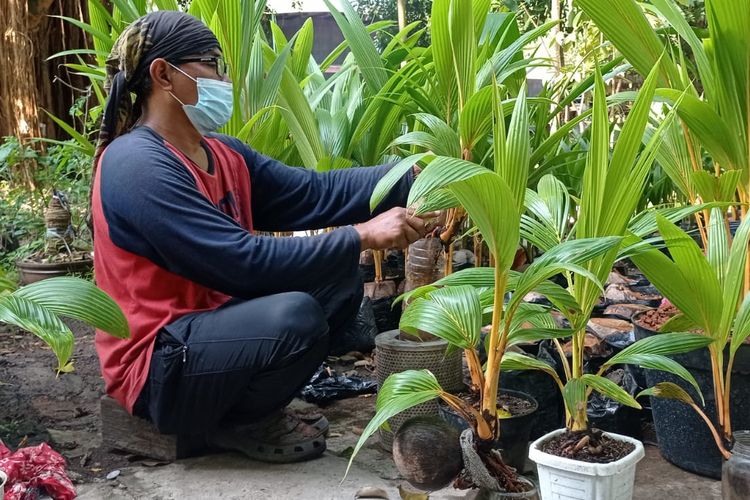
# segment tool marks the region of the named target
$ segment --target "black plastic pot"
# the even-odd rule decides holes
[[[382,333],[383,332],[398,329],[398,327],[402,311],[402,308],[398,305],[394,307],[393,304],[395,297],[384,297],[372,301],[372,307],[378,332]]]
[[[523,392],[508,390],[501,390],[500,394],[510,395],[531,402],[534,407],[526,413],[499,420],[501,437],[496,443],[496,447],[501,450],[504,462],[520,472],[524,471],[532,427],[536,422],[539,405],[533,397]],[[468,429],[468,423],[450,407],[441,402],[439,408],[441,417],[460,431]]]
[[[536,413],[536,422],[530,432],[530,440],[535,439],[564,425],[564,407],[561,393],[554,381],[549,375],[540,371],[503,371],[500,381],[500,388],[502,392],[517,391],[530,396],[539,403]]]
[[[684,403],[660,398],[652,398],[651,404],[656,432],[661,452],[665,459],[685,470],[716,479],[721,479],[722,458],[707,426],[694,410]],[[731,422],[734,429],[750,429],[750,349],[750,345],[742,345],[737,353],[732,372],[730,399]],[[705,400],[705,413],[716,423],[716,409],[710,359],[707,348],[671,357],[683,366],[695,377]],[[645,370],[649,387],[661,382],[672,382],[682,387],[699,403],[700,399],[693,388],[681,379],[665,372],[654,370]],[[638,324],[641,313],[633,318],[637,340],[659,334]]]

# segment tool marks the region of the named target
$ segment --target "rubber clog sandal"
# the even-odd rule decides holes
[[[311,413],[305,414],[297,412],[293,412],[301,421],[317,429],[322,434],[327,437],[329,432],[330,424],[327,418],[323,414],[319,413]]]
[[[309,460],[319,456],[326,450],[326,440],[322,430],[306,423],[299,417],[289,412],[284,412],[274,418],[268,419],[258,423],[217,430],[213,435],[208,437],[208,441],[213,447],[223,450],[237,451],[252,459],[274,463],[289,463]]]

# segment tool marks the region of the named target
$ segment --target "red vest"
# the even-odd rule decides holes
[[[159,329],[185,314],[214,309],[227,301],[230,297],[169,272],[148,259],[122,249],[113,243],[109,235],[109,227],[103,211],[108,201],[101,198],[100,182],[103,170],[109,168],[129,168],[128,163],[116,165],[106,162],[106,150],[99,162],[92,198],[92,210],[94,225],[94,265],[97,285],[116,301],[127,317],[131,332],[131,339],[118,339],[98,330],[96,334],[96,345],[107,393],[118,401],[130,412],[146,381],[155,339]],[[169,144],[164,144],[164,155],[176,155],[195,180],[196,187],[217,209],[230,216],[248,231],[252,231],[252,219],[250,199],[251,189],[249,170],[242,155],[216,138],[203,138],[213,158],[213,174],[204,171]]]

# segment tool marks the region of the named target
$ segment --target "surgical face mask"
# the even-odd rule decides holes
[[[233,108],[233,91],[231,83],[223,81],[205,78],[194,78],[175,66],[171,66],[176,69],[197,83],[198,99],[196,105],[185,104],[171,92],[170,93],[181,105],[186,115],[198,132],[202,135],[214,132],[226,124],[232,116]]]

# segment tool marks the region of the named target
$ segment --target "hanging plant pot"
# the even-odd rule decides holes
[[[566,431],[566,429],[558,429],[543,436],[532,443],[529,452],[529,458],[537,464],[540,494],[543,499],[563,498],[573,500],[594,500],[609,499],[628,500],[632,498],[634,485],[636,465],[645,455],[642,443],[636,439],[612,433],[603,433],[608,437],[615,440],[632,444],[634,448],[628,455],[611,463],[593,463],[561,457],[541,450],[544,444]]]
[[[376,350],[376,374],[379,388],[390,374],[411,370],[428,369],[433,373],[442,387],[449,392],[457,392],[464,389],[462,365],[462,350],[456,350],[447,353],[448,344],[445,340],[439,339],[428,341],[420,341],[404,340],[400,338],[399,330],[391,330],[380,334],[375,338]],[[410,418],[422,415],[438,415],[438,402],[434,400],[413,407],[388,420],[392,430],[388,431],[381,429],[379,433],[381,446],[389,453],[392,449],[393,435],[404,422]]]
[[[668,461],[685,470],[715,479],[720,479],[723,459],[706,424],[691,407],[681,402],[662,398],[651,398],[651,404],[655,428],[661,454]],[[744,344],[737,351],[731,375],[730,407],[732,427],[736,429],[750,429],[750,372],[750,345]],[[705,400],[704,411],[713,422],[717,422],[716,408],[710,357],[707,348],[670,357],[682,365],[695,377]],[[672,382],[683,388],[699,403],[699,398],[694,389],[680,378],[662,371],[645,370],[648,387],[663,382]],[[637,340],[660,334],[643,321],[646,312],[635,316],[633,320]],[[723,358],[728,359],[728,351]]]
[[[500,433],[500,439],[495,442],[495,448],[500,450],[504,462],[518,471],[523,473],[526,460],[530,435],[537,420],[537,411],[539,406],[536,400],[528,394],[522,392],[509,390],[499,390],[498,407],[514,405],[508,403],[512,400],[518,400],[526,404],[517,405],[518,411],[511,410],[512,416],[499,419]],[[449,406],[440,402],[439,407],[441,417],[456,428],[462,431],[468,428],[468,423]]]
[[[46,262],[36,262],[32,260],[20,260],[16,262],[16,267],[19,273],[21,283],[25,285],[29,284],[49,278],[69,275],[74,274],[84,274],[90,272],[93,268],[93,259],[86,257],[78,260],[44,263]]]

